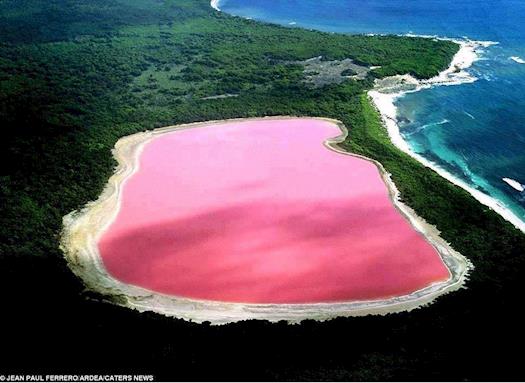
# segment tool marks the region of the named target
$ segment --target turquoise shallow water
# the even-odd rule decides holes
[[[272,22],[335,32],[417,34],[495,41],[499,44],[484,49],[480,59],[468,71],[479,80],[473,83],[456,86],[441,86],[406,95],[397,101],[398,113],[409,121],[401,125],[401,133],[413,150],[466,182],[471,186],[492,196],[512,210],[521,220],[525,222],[525,192],[520,192],[503,182],[502,178],[511,178],[525,185],[525,65],[514,61],[511,57],[525,59],[525,1],[509,0],[367,0],[221,0],[220,6],[223,11],[236,15]]]

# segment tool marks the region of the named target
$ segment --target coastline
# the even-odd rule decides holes
[[[507,207],[495,198],[477,190],[438,165],[415,153],[401,135],[399,126],[397,122],[397,109],[395,101],[407,94],[437,86],[444,86],[459,85],[474,82],[478,79],[466,72],[479,58],[479,49],[498,44],[494,42],[446,39],[432,36],[419,36],[427,38],[435,38],[453,41],[459,44],[460,48],[454,57],[449,67],[433,78],[426,80],[418,80],[409,75],[395,76],[377,81],[375,87],[367,93],[369,97],[380,114],[392,142],[397,148],[409,155],[453,184],[462,188],[474,197],[477,201],[493,210],[521,231],[525,233],[525,223]]]
[[[437,229],[427,223],[410,208],[399,201],[399,192],[386,171],[380,163],[371,159],[345,151],[338,146],[348,136],[348,131],[340,121],[320,118],[336,125],[342,131],[339,136],[325,140],[324,144],[327,149],[372,162],[378,169],[383,180],[387,186],[390,198],[395,207],[410,223],[435,249],[448,269],[451,277],[446,281],[434,283],[422,289],[407,295],[380,300],[302,304],[252,304],[232,303],[198,300],[166,295],[123,283],[115,279],[106,271],[98,250],[98,242],[103,233],[115,219],[119,211],[123,184],[138,170],[140,155],[145,145],[159,135],[183,129],[203,128],[226,122],[236,122],[260,120],[265,118],[214,121],[166,127],[121,138],[116,144],[113,153],[118,162],[118,166],[97,201],[89,203],[80,211],[72,212],[63,218],[64,227],[60,243],[69,267],[84,283],[88,289],[104,295],[107,301],[140,311],[152,311],[169,316],[201,323],[207,321],[216,325],[252,319],[259,319],[274,322],[283,320],[292,323],[297,323],[307,319],[326,320],[341,316],[385,315],[391,313],[409,311],[433,302],[437,297],[463,287],[472,265],[466,258],[452,249],[449,244],[440,237]],[[269,119],[281,119],[300,118],[287,116],[285,117],[265,117]]]

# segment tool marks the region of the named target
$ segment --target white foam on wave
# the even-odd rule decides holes
[[[435,77],[428,80],[422,81],[423,86],[428,85],[432,86],[439,85],[458,85],[473,82],[478,79],[465,70],[469,68],[479,59],[483,48],[498,44],[497,42],[487,41],[480,41],[462,40],[434,37],[439,40],[452,41],[460,45],[460,49],[453,58],[452,62],[448,68]]]
[[[448,119],[443,119],[443,120],[436,122],[425,124],[419,127],[405,135],[406,136],[410,136],[418,133],[430,127],[433,127],[442,125],[446,124],[450,122]]]
[[[517,56],[511,56],[510,59],[511,60],[517,63],[521,64],[525,64],[525,60]]]
[[[520,192],[521,192],[525,191],[525,185],[524,185],[517,181],[513,179],[507,178],[502,178],[502,180],[516,190]]]
[[[462,180],[412,150],[401,134],[397,121],[397,108],[395,104],[395,100],[409,93],[436,86],[451,85],[457,85],[474,82],[478,79],[467,71],[478,59],[482,49],[499,43],[490,41],[479,41],[450,39],[436,36],[427,36],[405,35],[412,37],[421,37],[452,41],[461,45],[448,68],[435,77],[427,80],[418,80],[409,75],[396,76],[415,85],[412,89],[388,93],[383,93],[384,89],[374,89],[367,93],[380,113],[391,140],[394,145],[426,166],[435,171],[450,182],[468,191],[473,197],[499,214],[521,231],[525,232],[525,223],[500,201],[474,188]]]
[[[475,120],[475,118],[472,114],[465,111],[464,112],[465,114],[472,119]]]

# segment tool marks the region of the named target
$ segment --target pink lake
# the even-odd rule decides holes
[[[449,278],[449,272],[437,252],[394,206],[377,168],[372,162],[335,152],[324,146],[324,140],[340,135],[340,129],[328,120],[297,119],[241,121],[176,131],[160,135],[144,146],[140,159],[140,168],[124,184],[120,210],[115,220],[102,236],[98,244],[102,259],[109,273],[120,281],[165,294],[196,299],[250,303],[310,303],[380,299],[407,294]]]

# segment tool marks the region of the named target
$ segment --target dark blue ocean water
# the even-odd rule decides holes
[[[401,133],[413,150],[474,187],[497,199],[514,212],[521,220],[525,221],[525,192],[519,192],[504,182],[502,178],[511,178],[525,185],[525,64],[516,63],[511,57],[525,58],[525,0],[321,0],[221,0],[220,7],[223,11],[236,15],[277,23],[335,32],[415,34],[494,41],[500,44],[486,48],[477,62],[468,71],[479,79],[475,83],[456,86],[441,86],[406,95],[397,101],[398,113],[412,121],[401,126]]]

